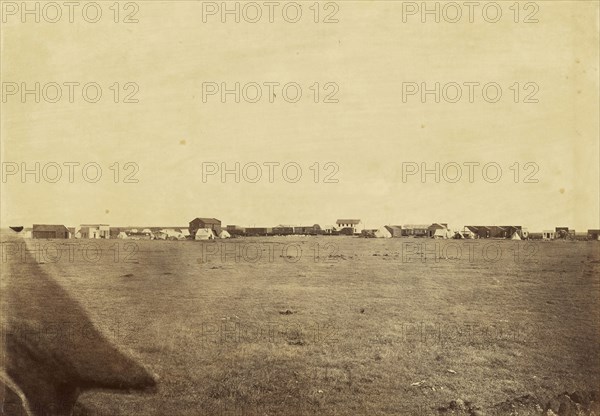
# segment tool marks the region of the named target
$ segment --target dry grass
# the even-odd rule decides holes
[[[404,415],[432,415],[437,408],[456,398],[472,401],[486,409],[501,401],[529,393],[545,400],[563,391],[596,389],[600,382],[598,294],[600,259],[598,242],[538,242],[528,247],[526,242],[501,241],[460,243],[464,254],[462,260],[434,259],[429,251],[425,262],[413,254],[413,262],[407,262],[406,255],[415,251],[414,243],[436,244],[433,240],[404,239],[371,240],[343,237],[241,239],[222,242],[187,242],[135,241],[139,251],[126,262],[125,241],[98,241],[104,256],[97,262],[85,261],[81,255],[39,265],[88,313],[90,319],[108,338],[160,377],[156,395],[121,395],[109,392],[88,392],[79,398],[85,414],[136,415]],[[486,261],[481,254],[485,244],[498,244],[504,254],[498,262]],[[45,299],[45,307],[61,309],[61,299]],[[258,262],[249,261],[258,246],[265,250]],[[114,262],[114,244],[120,247],[118,262]],[[473,260],[468,259],[468,247],[473,247]],[[11,268],[25,267],[13,259]],[[31,250],[37,240],[28,241]],[[220,256],[227,249],[227,259]]]

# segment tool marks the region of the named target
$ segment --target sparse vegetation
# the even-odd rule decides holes
[[[148,395],[91,391],[80,397],[77,412],[81,415],[385,415],[474,414],[493,414],[515,410],[511,401],[533,396],[542,406],[566,391],[593,392],[600,383],[600,338],[598,308],[600,257],[598,242],[540,243],[536,255],[522,260],[506,255],[496,262],[447,259],[403,261],[403,239],[376,240],[345,237],[308,237],[296,239],[304,254],[298,259],[264,256],[257,262],[209,257],[199,261],[202,242],[139,241],[135,261],[65,262],[39,264],[73,300],[77,301],[105,336],[159,377],[157,393]],[[316,241],[336,243],[336,254],[315,257],[309,247]],[[42,292],[29,294],[50,311],[64,304],[60,298],[45,298]],[[507,254],[515,242],[497,241]],[[245,244],[248,239],[239,239],[227,244]],[[24,267],[15,261],[2,267],[13,267]],[[107,365],[98,356],[97,367]],[[111,240],[98,243],[110,247]]]

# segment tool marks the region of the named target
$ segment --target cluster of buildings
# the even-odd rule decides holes
[[[518,240],[531,239],[554,240],[600,240],[600,230],[596,229],[590,229],[586,232],[582,233],[578,233],[574,230],[567,227],[556,227],[555,230],[546,230],[540,233],[529,232],[526,227],[515,225],[505,225],[501,226],[491,225],[470,225],[464,226],[462,230],[451,230],[446,223],[435,223],[430,225],[394,225],[372,230],[363,230],[362,235],[366,237],[377,237],[381,238],[400,237],[415,237],[451,239],[505,239]]]
[[[373,229],[364,228],[360,219],[338,219],[334,225],[322,226],[318,224],[297,226],[281,224],[273,227],[244,227],[236,225],[222,226],[221,221],[215,218],[196,217],[185,227],[178,226],[164,227],[112,227],[107,224],[83,224],[77,227],[69,228],[63,225],[34,224],[31,230],[25,230],[24,236],[39,239],[66,239],[70,238],[87,239],[115,239],[162,240],[207,240],[221,238],[263,236],[313,235],[357,235],[368,238],[406,238],[477,239],[510,239],[514,240],[531,239],[553,240],[557,239],[572,240],[579,239],[600,240],[600,229],[591,229],[584,233],[578,233],[567,227],[557,227],[553,230],[546,230],[541,233],[531,233],[524,227],[517,225],[465,225],[462,230],[451,230],[447,223],[388,225]],[[24,227],[11,227],[15,229]]]

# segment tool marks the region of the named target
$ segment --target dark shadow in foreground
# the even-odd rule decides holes
[[[92,323],[83,308],[43,270],[32,258],[28,261],[2,262],[1,294],[2,322],[0,393],[1,415],[59,416],[72,414],[78,396],[86,390],[95,389],[107,389],[121,391],[155,391],[156,380],[146,369],[111,343]]]

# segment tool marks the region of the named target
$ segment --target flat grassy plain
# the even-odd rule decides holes
[[[29,287],[28,299],[51,316],[68,316],[68,302],[78,303],[99,331],[157,378],[157,391],[152,394],[122,394],[109,391],[90,391],[79,397],[79,415],[431,415],[456,398],[476,404],[483,414],[497,414],[496,404],[529,394],[544,402],[563,391],[597,391],[600,384],[600,246],[599,242],[390,239],[385,240],[344,237],[271,237],[213,241],[21,240],[30,256],[22,258],[4,244],[2,281],[18,270],[30,267],[32,281],[38,268],[62,289],[61,296],[45,296],[42,284]],[[3,297],[3,308],[11,308],[10,290]],[[102,356],[89,366],[107,366]]]

